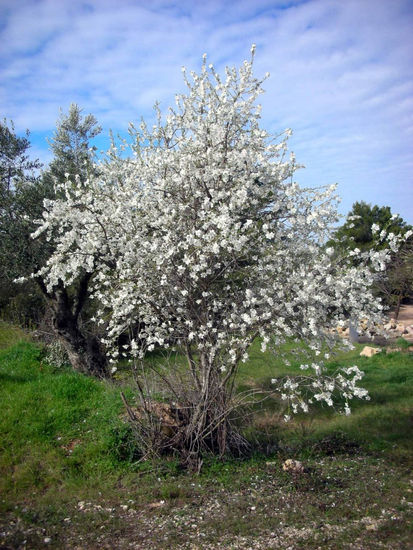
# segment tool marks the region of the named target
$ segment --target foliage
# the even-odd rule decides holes
[[[389,305],[395,307],[395,317],[397,320],[402,301],[407,298],[413,296],[413,235],[406,238],[397,251],[393,252],[384,276],[379,279],[377,283],[377,287],[381,295]],[[410,233],[406,232],[405,237]]]
[[[31,246],[30,233],[35,230],[34,220],[42,215],[43,208],[43,198],[53,196],[50,187],[44,186],[36,172],[41,166],[39,161],[30,161],[27,152],[30,147],[29,137],[21,138],[14,134],[14,126],[8,127],[5,122],[0,125],[1,147],[1,184],[0,251],[0,268],[8,281],[22,275],[27,275],[41,267],[44,256],[41,252],[40,247]]]
[[[0,124],[0,179],[1,201],[2,206],[7,200],[7,192],[14,188],[20,182],[24,179],[34,181],[36,178],[36,171],[42,166],[38,160],[31,160],[27,154],[28,149],[30,148],[29,133],[27,129],[25,137],[16,136],[14,124],[4,119]]]
[[[53,159],[43,177],[52,182],[63,182],[68,178],[72,179],[79,178],[81,182],[85,182],[90,175],[95,173],[96,167],[94,161],[96,149],[92,142],[95,137],[100,134],[101,129],[96,119],[92,114],[82,115],[82,110],[77,104],[71,103],[67,114],[61,112],[53,138],[49,142],[50,148],[53,154]]]
[[[241,362],[248,359],[248,347],[259,334],[263,350],[269,345],[277,349],[288,337],[302,338],[308,361],[301,376],[274,382],[274,389],[294,412],[307,411],[314,401],[323,401],[332,406],[335,398],[341,399],[345,412],[349,413],[349,399],[368,395],[356,385],[362,374],[354,365],[333,375],[323,375],[323,352],[337,343],[331,329],[346,322],[349,315],[374,323],[382,314],[369,289],[373,280],[370,266],[380,269],[386,258],[386,252],[373,252],[355,268],[352,257],[333,258],[333,250],[324,246],[336,217],[334,189],[302,189],[292,180],[297,167],[294,156],[287,157],[287,139],[290,132],[274,137],[260,127],[260,107],[255,105],[263,83],[252,75],[252,58],[238,69],[227,68],[223,79],[205,59],[200,74],[183,75],[189,92],[176,97],[176,105],[163,120],[158,107],[158,123],[149,129],[143,121],[138,129],[131,126],[133,157],[122,159],[112,148],[108,162],[101,166],[99,177],[92,177],[84,184],[69,180],[59,187],[65,199],[49,202],[39,234],[55,235],[59,247],[41,273],[49,289],[60,281],[69,286],[82,271],[94,274],[94,295],[100,302],[99,323],[108,318],[107,344],[113,346],[113,362],[119,357],[117,340],[127,330],[131,335],[130,345],[124,345],[123,352],[134,357],[142,380],[138,383],[146,424],[143,431],[160,442],[159,451],[178,449],[197,460],[205,450],[221,453],[241,449],[245,443],[234,428],[233,411],[251,398],[251,393],[235,394],[234,378]],[[148,391],[145,367],[139,363],[155,346],[180,350],[187,359],[187,371],[182,379],[161,373],[171,400],[178,402],[175,422],[178,427],[167,441],[147,427],[159,426]]]
[[[375,249],[389,249],[390,257],[385,270],[375,283],[375,290],[388,306],[395,306],[396,310],[395,315],[397,319],[402,300],[410,296],[413,291],[413,228],[406,223],[400,216],[391,213],[390,207],[380,207],[376,205],[372,206],[363,202],[355,202],[344,225],[335,231],[334,236],[329,244],[339,251],[358,250],[367,251]],[[398,247],[393,247],[389,240],[395,236],[399,238]]]
[[[354,203],[351,210],[347,216],[346,222],[334,232],[334,245],[350,249],[358,248],[362,250],[367,250],[375,247],[377,243],[377,239],[375,234],[383,232],[385,234],[392,233],[396,235],[404,234],[411,228],[400,216],[392,214],[390,207],[386,206],[381,207],[376,205],[372,206],[362,201]],[[384,240],[381,246],[386,246]],[[372,230],[375,226],[376,231]]]
[[[47,254],[47,247],[32,242],[30,235],[35,229],[34,219],[40,217],[43,209],[43,198],[53,196],[52,190],[41,181],[38,171],[41,166],[38,160],[31,160],[28,154],[30,146],[28,131],[25,137],[16,136],[13,124],[4,120],[0,125],[0,238],[0,305],[2,316],[13,322],[17,322],[27,326],[31,323],[38,322],[44,309],[41,294],[33,281],[27,281],[24,288],[14,283],[14,279],[23,275],[27,275],[40,268]]]

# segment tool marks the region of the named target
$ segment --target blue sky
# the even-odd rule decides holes
[[[275,134],[290,126],[294,132],[290,145],[300,163],[307,167],[296,174],[297,181],[306,187],[338,183],[342,213],[347,213],[356,199],[390,207],[409,222],[413,223],[413,0],[310,0],[304,1],[254,0],[184,0],[180,2],[127,0],[0,0],[0,94],[1,116],[13,119],[18,133],[30,128],[33,154],[46,162],[50,159],[46,137],[52,135],[60,109],[66,110],[73,101],[96,116],[107,134],[109,128],[124,135],[129,122],[152,117],[152,104],[158,99],[163,107],[173,104],[175,93],[184,90],[180,66],[199,71],[204,51],[219,70],[226,65],[239,65],[249,54],[251,43],[257,43],[255,72],[258,77],[270,71],[271,76],[265,83],[266,94],[261,97],[263,126]]]

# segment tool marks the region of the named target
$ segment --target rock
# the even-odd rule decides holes
[[[362,351],[361,350],[360,356],[371,357],[376,354],[381,352],[383,350],[380,348],[376,348],[369,346],[365,346]]]
[[[154,400],[148,400],[145,406],[130,407],[121,393],[125,405],[128,412],[123,414],[124,419],[128,418],[134,422],[140,421],[144,418],[149,418],[156,421],[159,425],[160,432],[165,436],[169,438],[175,436],[180,429],[182,429],[185,423],[185,413],[184,409],[181,405],[174,403],[170,404],[168,403],[158,402]]]
[[[301,462],[296,460],[291,459],[287,459],[283,464],[283,470],[288,472],[295,473],[302,473],[304,472],[304,468]]]
[[[337,326],[336,330],[337,334],[341,337],[348,338],[349,334],[349,328],[347,327]]]
[[[377,531],[379,527],[379,524],[377,522],[373,522],[373,520],[371,523],[367,523],[365,527],[366,530],[373,531]]]

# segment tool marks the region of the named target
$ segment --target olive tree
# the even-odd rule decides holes
[[[70,286],[65,286],[61,280],[56,280],[52,286],[46,286],[40,272],[47,264],[50,257],[59,253],[59,244],[53,233],[34,240],[30,236],[37,228],[36,221],[42,216],[44,205],[51,201],[66,200],[60,189],[68,177],[76,178],[76,185],[83,186],[90,175],[97,175],[95,165],[94,150],[91,146],[91,140],[101,131],[93,115],[82,116],[82,111],[76,104],[72,104],[67,114],[61,112],[54,135],[50,142],[54,157],[46,170],[35,178],[29,176],[27,155],[17,166],[15,162],[10,169],[3,160],[1,173],[2,181],[1,190],[7,195],[8,201],[4,201],[0,221],[0,231],[3,237],[0,247],[0,258],[5,257],[2,266],[6,266],[11,279],[20,279],[24,284],[37,289],[37,296],[42,296],[47,307],[51,312],[53,331],[65,349],[74,368],[79,371],[101,377],[107,376],[107,360],[99,340],[93,332],[87,330],[82,319],[82,314],[89,299],[89,286],[92,274],[90,270],[80,270]],[[14,142],[9,135],[8,140],[11,150],[20,149],[23,156],[29,145],[27,138],[14,137]],[[6,129],[2,127],[2,136]]]
[[[69,286],[63,284],[63,280],[56,280],[53,286],[46,287],[41,276],[37,278],[52,312],[53,327],[69,358],[72,365],[76,370],[99,377],[107,377],[107,361],[100,341],[96,334],[88,329],[82,315],[90,300],[90,283],[94,270],[79,270]],[[77,104],[71,103],[67,114],[61,111],[54,134],[49,143],[54,156],[48,168],[43,175],[43,181],[53,186],[56,192],[56,198],[60,196],[61,200],[65,201],[65,195],[61,195],[61,184],[71,179],[75,180],[77,186],[85,186],[88,178],[97,175],[95,156],[96,149],[91,142],[102,130],[93,114],[83,115],[82,110]],[[51,234],[47,242],[52,243],[52,254],[59,254],[59,244]]]

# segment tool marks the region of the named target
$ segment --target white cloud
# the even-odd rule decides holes
[[[96,116],[106,129],[124,130],[130,120],[138,121],[141,115],[151,116],[151,106],[157,98],[164,107],[172,103],[175,92],[184,90],[180,70],[181,64],[197,71],[204,51],[220,71],[225,64],[236,65],[249,55],[250,43],[257,42],[256,73],[262,75],[269,70],[271,77],[265,84],[266,94],[262,96],[264,125],[274,133],[290,125],[296,131],[292,143],[299,160],[307,165],[307,169],[297,174],[298,181],[311,185],[339,181],[345,210],[359,199],[390,206],[412,222],[411,145],[413,124],[412,1],[379,2],[372,0],[314,0],[289,2],[263,0],[180,2],[157,0],[153,2],[96,0],[85,2],[78,0],[29,0],[17,2],[8,0],[1,3],[0,16],[4,22],[0,38],[7,47],[0,56],[1,74],[0,99],[4,116],[15,119],[17,129],[31,128],[34,139],[39,131],[52,133],[61,106],[66,109],[73,100]]]

